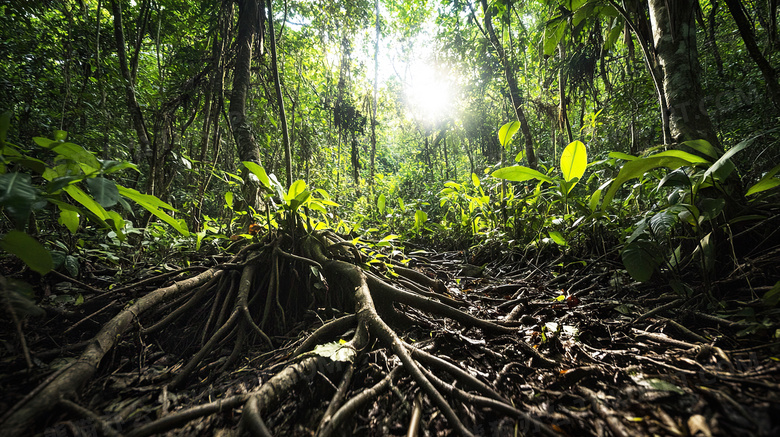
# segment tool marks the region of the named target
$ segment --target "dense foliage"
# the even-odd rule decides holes
[[[1,52],[0,203],[4,217],[2,246],[40,273],[55,269],[76,277],[93,261],[131,266],[140,253],[154,258],[191,257],[203,250],[224,248],[237,238],[252,238],[250,223],[270,230],[296,216],[313,228],[328,227],[366,243],[388,245],[396,239],[462,250],[491,241],[529,250],[560,250],[584,258],[620,255],[629,274],[640,282],[662,277],[680,293],[707,290],[719,273],[738,267],[740,257],[774,247],[780,166],[777,78],[765,72],[777,63],[776,5],[772,2],[689,2],[682,29],[694,28],[689,78],[676,83],[662,41],[654,41],[651,26],[659,3],[570,0],[466,2],[456,0],[357,2],[293,1],[275,5],[251,1],[88,1],[10,2],[0,5]],[[242,28],[242,18],[250,13],[257,24]],[[698,279],[682,281],[689,270]]]

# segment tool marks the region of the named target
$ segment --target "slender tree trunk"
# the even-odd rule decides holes
[[[715,131],[702,102],[703,94],[700,81],[700,67],[696,43],[695,12],[693,0],[648,0],[655,49],[663,75],[663,84],[669,110],[669,123],[670,133],[675,142],[679,143],[687,140],[704,139],[717,147],[721,147]]]
[[[716,19],[719,6],[718,0],[711,0],[711,9],[708,18],[707,47],[713,50],[713,54],[718,74],[719,77],[723,77],[724,72],[723,69],[723,63],[716,40]]]
[[[375,37],[374,70],[374,80],[373,99],[371,117],[371,142],[370,165],[370,171],[369,184],[373,185],[375,169],[376,143],[376,135],[378,88],[378,65],[380,29],[379,0],[375,0]]]
[[[121,7],[118,0],[112,0],[111,2],[114,19],[114,31],[117,47],[117,51],[120,68],[124,81],[128,110],[134,128],[138,137],[142,154],[149,154],[151,150],[151,144],[140,107],[136,97],[134,82],[134,77],[131,73],[127,59]]]
[[[228,113],[231,127],[237,148],[238,156],[241,161],[250,161],[260,164],[260,156],[258,146],[246,115],[246,101],[250,85],[252,50],[255,43],[255,37],[262,34],[257,24],[261,23],[257,0],[239,0],[238,33],[236,41],[237,52],[234,70],[233,84]],[[245,183],[243,189],[245,200],[249,206],[256,209],[260,206],[259,189],[256,183]]]
[[[776,108],[780,109],[780,86],[777,81],[776,72],[763,55],[757,44],[750,24],[743,10],[743,6],[739,0],[724,0],[735,22],[749,54],[756,64],[764,77],[769,92],[769,96]]]
[[[530,168],[537,169],[537,160],[533,146],[533,140],[523,107],[523,99],[518,86],[515,74],[514,69],[501,43],[498,39],[492,24],[492,15],[491,10],[488,6],[487,0],[481,0],[484,16],[485,33],[487,37],[496,51],[504,69],[504,74],[509,86],[511,103],[516,116],[521,125],[520,129],[523,135],[525,143],[525,152]]]
[[[293,177],[292,170],[292,159],[291,148],[282,92],[276,45],[276,40],[274,28],[274,22],[272,4],[272,0],[268,0],[267,4],[268,12],[269,33],[271,50],[271,65],[278,103],[282,127],[283,145],[285,153],[286,174],[287,187],[291,186]]]
[[[559,124],[561,125],[561,129],[567,133],[569,143],[574,141],[568,114],[567,107],[565,90],[566,82],[566,77],[563,68],[559,68],[559,73]],[[559,53],[561,61],[563,62],[565,57],[565,51],[563,45],[559,45]]]
[[[664,143],[668,144],[672,142],[670,131],[670,122],[669,117],[668,102],[663,82],[663,70],[658,61],[656,51],[651,51],[652,33],[651,26],[648,22],[646,15],[646,10],[642,8],[641,3],[629,3],[637,19],[635,23],[631,18],[631,13],[626,9],[614,0],[608,0],[611,5],[616,9],[627,25],[636,37],[640,45],[645,63],[653,81],[659,103],[662,125],[662,135]]]

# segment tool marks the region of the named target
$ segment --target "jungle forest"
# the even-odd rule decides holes
[[[777,0],[0,0],[0,433],[4,436],[515,436],[780,436],[780,38]]]

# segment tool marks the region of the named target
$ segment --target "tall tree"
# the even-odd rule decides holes
[[[493,47],[503,67],[505,78],[509,87],[511,103],[517,119],[520,123],[520,130],[524,137],[525,153],[530,168],[537,169],[537,159],[534,150],[533,139],[523,106],[523,98],[517,82],[516,69],[498,37],[493,26],[493,21],[494,9],[488,6],[487,0],[480,0],[482,6],[484,17],[484,29],[480,29]],[[475,22],[479,23],[475,16],[474,17]],[[475,15],[472,7],[471,13]],[[506,13],[511,15],[510,11]]]
[[[272,0],[268,0],[267,4],[268,12],[270,45],[271,47],[271,66],[278,105],[282,128],[283,142],[283,146],[285,154],[286,176],[287,186],[292,186],[292,160],[291,147],[282,91],[280,75],[278,64],[278,59],[276,43],[276,37],[274,28],[273,17]]]
[[[663,85],[669,116],[669,129],[673,140],[679,143],[687,140],[704,139],[716,146],[720,144],[710,118],[702,104],[701,72],[696,41],[695,15],[697,8],[694,0],[648,0],[654,47],[663,75]]]
[[[251,80],[251,65],[253,46],[263,47],[261,43],[256,43],[254,38],[262,38],[262,27],[264,23],[264,18],[256,0],[238,0],[239,13],[238,18],[238,33],[236,41],[237,51],[233,78],[232,91],[228,113],[233,134],[236,143],[239,159],[243,161],[250,161],[260,164],[260,155],[257,143],[246,115],[246,102]],[[246,183],[244,187],[243,194],[248,205],[256,209],[260,206],[259,187],[256,183]]]

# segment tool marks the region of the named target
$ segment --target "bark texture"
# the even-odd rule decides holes
[[[655,52],[663,73],[663,87],[668,107],[670,133],[674,141],[678,143],[689,140],[704,139],[717,147],[721,147],[703,100],[703,93],[700,80],[701,72],[696,42],[695,13],[695,3],[691,0],[648,0]]]

